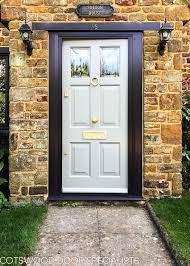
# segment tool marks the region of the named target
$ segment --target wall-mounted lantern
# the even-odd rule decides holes
[[[171,32],[173,31],[173,27],[168,23],[167,23],[165,19],[165,23],[163,23],[159,31],[160,39],[160,43],[158,49],[160,55],[163,56],[164,54],[165,49],[166,45],[167,44],[171,37]]]
[[[24,44],[27,51],[27,53],[30,57],[32,54],[33,47],[32,45],[31,36],[33,32],[32,31],[28,24],[27,24],[25,20],[25,23],[21,25],[20,29],[19,30],[20,33]]]

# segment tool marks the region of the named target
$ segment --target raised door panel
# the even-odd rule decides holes
[[[100,110],[101,114],[101,126],[108,127],[114,127],[115,125],[117,128],[120,124],[120,87],[118,86],[102,86],[101,89],[101,106]]]
[[[91,165],[90,158],[91,151],[90,147],[90,143],[71,143],[71,154],[70,158],[71,162],[70,161],[71,169],[71,177],[75,176],[90,176],[90,163]]]
[[[71,125],[74,126],[89,126],[90,122],[90,95],[89,86],[78,86],[74,85],[76,86],[71,86]]]
[[[120,176],[120,144],[118,143],[103,143],[99,145],[101,146],[100,151],[101,152],[100,156],[101,164],[100,162],[101,171],[100,169],[101,176],[116,176],[116,177]]]

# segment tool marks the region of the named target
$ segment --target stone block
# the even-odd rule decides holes
[[[147,173],[152,172],[156,172],[156,164],[145,164],[144,167],[144,172]]]
[[[149,105],[157,105],[158,103],[158,98],[156,97],[146,97],[144,100],[144,104]]]
[[[21,195],[25,195],[24,196],[28,195],[28,187],[21,187]]]
[[[130,6],[135,4],[136,2],[136,0],[116,0],[115,2],[117,5]]]
[[[145,84],[144,87],[144,91],[147,92],[155,92],[157,89],[157,85],[155,84]]]
[[[174,174],[172,180],[172,195],[175,196],[180,196],[182,193],[183,188],[182,187],[182,178],[181,174]]]
[[[144,196],[147,198],[159,198],[159,193],[158,189],[146,188],[144,188],[143,193],[144,191]]]
[[[159,0],[138,0],[138,4],[142,6],[153,6],[159,4]]]
[[[182,58],[181,54],[175,54],[174,57],[173,61],[174,59],[173,64],[174,62],[174,68],[177,70],[181,70],[182,68],[183,61]]]
[[[138,22],[139,21],[145,21],[146,20],[146,16],[144,14],[140,13],[133,13],[129,15],[129,21],[134,21]]]
[[[154,154],[171,154],[172,148],[171,146],[158,146],[154,147]]]
[[[161,127],[161,139],[163,143],[169,144],[173,144],[177,145],[181,144],[182,138],[182,133],[181,124],[162,124]]]
[[[20,177],[17,175],[13,175],[15,174],[11,175],[10,174],[9,181],[9,185],[10,193],[13,194],[20,194]]]
[[[43,66],[47,66],[47,59],[28,59],[27,58],[26,63],[29,67],[33,67],[38,66],[39,67]]]
[[[148,21],[164,21],[165,17],[164,14],[148,14],[147,17]]]
[[[169,181],[161,180],[156,181],[158,180],[145,180],[144,182],[144,186],[147,188],[169,188]]]
[[[149,154],[153,154],[153,147],[145,146],[144,149],[144,154],[148,155]]]
[[[38,17],[38,21],[52,21],[53,19],[53,18],[52,14],[46,13],[42,13],[40,14],[39,12]]]
[[[163,155],[162,158],[163,159],[163,163],[170,163],[171,161],[171,156],[169,155]]]
[[[16,20],[24,20],[26,16],[26,10],[25,8],[17,7],[7,7],[3,5],[1,7],[1,20],[11,21]]]
[[[160,135],[145,135],[144,138],[144,143],[147,144],[159,144],[160,142]]]
[[[37,149],[41,149],[39,150],[43,149],[47,149],[48,145],[47,141],[45,140],[39,140],[35,142],[35,148]]]
[[[137,6],[128,6],[126,7],[122,7],[120,10],[121,13],[130,13],[137,12],[141,10],[141,8]]]
[[[33,143],[30,141],[23,141],[21,142],[20,143],[19,148],[22,149],[27,149],[28,150],[33,148]]]
[[[55,16],[54,14],[53,21],[66,21],[67,17],[67,15],[65,14],[56,14]]]
[[[188,6],[186,5],[182,5],[180,6],[170,6],[166,7],[166,17],[167,21],[182,21],[189,20],[190,16],[190,10]]]
[[[43,0],[23,0],[22,4],[23,2],[23,5],[35,5],[33,6],[43,5]]]
[[[10,56],[10,66],[18,67],[22,67],[25,66],[25,54],[23,53],[12,53]]]
[[[160,102],[160,109],[165,110],[177,110],[181,109],[181,95],[179,94],[162,94],[160,97],[159,104]]]
[[[44,0],[44,4],[48,6],[66,6],[68,4],[68,0]]]
[[[160,180],[165,180],[167,178],[167,174],[159,173],[145,173],[144,176],[144,180],[148,181],[153,180],[151,181]]]
[[[34,174],[32,171],[31,173],[27,172],[22,172],[21,179],[21,186],[25,186],[23,187],[29,186],[33,186],[34,184]]]
[[[146,13],[164,13],[164,8],[160,6],[161,7],[157,6],[145,6],[147,7],[143,7],[143,11]]]
[[[1,2],[0,0],[0,4],[3,4],[5,6],[20,6],[21,4],[21,0],[2,0]]]
[[[33,131],[30,135],[31,138],[38,139],[44,139],[48,137],[48,133],[44,131],[38,131],[40,132],[36,131],[34,133]]]
[[[182,82],[182,75],[181,71],[177,71],[176,69],[176,71],[168,70],[169,71],[164,71],[162,75],[162,82],[167,83],[178,82]]]
[[[32,100],[34,92],[34,90],[32,89],[25,89],[13,88],[11,91],[10,96],[11,100],[15,102],[20,101],[28,101]]]
[[[10,156],[9,163],[10,167],[10,171],[22,171],[26,170],[28,171],[36,169],[36,160],[34,156],[31,156],[27,153],[29,152],[20,152],[19,154],[15,154]]]
[[[172,159],[176,160],[177,161],[181,161],[182,159],[182,147],[180,146],[174,146],[173,149]]]
[[[144,121],[147,122],[165,122],[166,120],[166,113],[164,112],[160,112],[156,111],[158,112],[144,112]]]
[[[168,112],[168,118],[167,119],[168,123],[181,123],[182,117],[181,111],[179,108],[179,111],[172,111]]]
[[[48,182],[48,174],[45,172],[37,172],[34,176],[34,184],[37,185],[44,185],[46,186]]]
[[[180,52],[182,49],[182,44],[181,40],[175,39],[173,39],[169,41],[168,46],[168,51],[171,52]]]
[[[154,155],[152,156],[145,156],[145,163],[161,163],[162,162],[162,158],[163,157]]]
[[[33,68],[33,77],[36,78],[46,78],[47,76],[47,68],[45,67],[46,68],[40,67],[42,68],[37,67],[35,68]]]
[[[111,17],[106,18],[106,21],[128,21],[128,15],[119,14],[115,14],[117,15],[114,15]]]
[[[17,149],[18,143],[18,133],[12,133],[11,135],[10,133],[9,142],[9,147],[11,151],[13,151]]]
[[[29,190],[29,194],[32,195],[36,195],[47,194],[47,187],[45,186],[36,186],[34,187],[30,187]]]
[[[48,106],[47,102],[33,102],[32,106],[32,110],[35,111],[44,112],[42,111],[47,111],[48,110]]]
[[[173,163],[169,163],[167,164],[162,164],[158,165],[158,170],[162,173],[180,173],[181,171],[181,163],[175,163],[177,164]]]

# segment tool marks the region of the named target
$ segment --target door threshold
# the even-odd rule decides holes
[[[125,195],[119,194],[99,194],[101,193],[97,194],[85,193],[86,194],[80,193],[65,193],[67,194],[62,194],[54,196],[50,196],[48,197],[48,201],[144,201],[144,198],[141,196],[131,196],[124,194]]]

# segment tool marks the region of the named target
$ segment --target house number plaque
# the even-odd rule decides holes
[[[114,9],[111,5],[78,5],[76,9],[76,14],[80,17],[111,17],[113,15]]]

